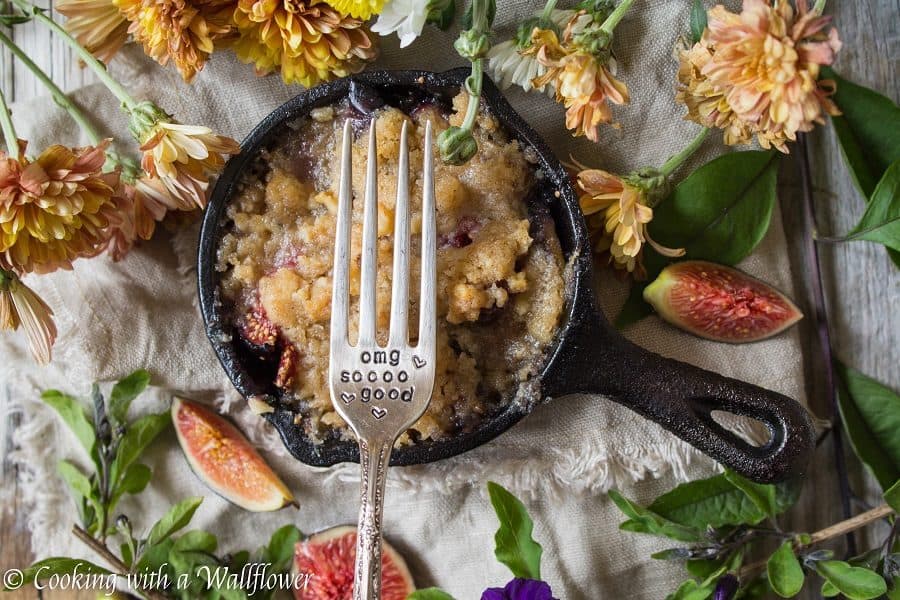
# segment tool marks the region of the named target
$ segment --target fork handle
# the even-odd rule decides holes
[[[357,533],[356,557],[353,600],[381,600],[382,566],[382,527],[386,474],[393,445],[392,441],[370,441],[359,437],[361,480],[361,493],[359,519]]]

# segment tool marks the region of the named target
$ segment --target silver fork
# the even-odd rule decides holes
[[[381,598],[382,535],[381,531],[386,474],[393,445],[399,435],[409,428],[425,411],[433,391],[436,355],[436,221],[435,217],[431,122],[426,123],[423,173],[421,283],[418,343],[410,346],[408,327],[410,233],[409,218],[409,167],[407,127],[404,123],[401,135],[398,169],[389,342],[382,348],[376,340],[377,192],[377,165],[375,120],[370,127],[364,207],[358,343],[351,347],[348,335],[349,309],[349,274],[352,188],[351,130],[349,119],[344,127],[335,250],[330,338],[330,392],[334,407],[356,434],[360,450],[361,492],[353,600],[377,600]]]

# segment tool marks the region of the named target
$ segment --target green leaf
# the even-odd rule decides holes
[[[687,580],[681,584],[675,592],[667,596],[666,600],[705,600],[711,597],[714,591],[714,585],[703,585],[694,580]]]
[[[216,551],[217,545],[217,540],[215,536],[207,532],[200,530],[191,530],[175,539],[172,550],[178,552],[204,552],[210,554]]]
[[[114,486],[112,495],[110,501],[110,512],[115,506],[123,494],[135,494],[139,493],[145,489],[151,479],[152,473],[151,469],[145,465],[138,463],[130,465],[118,483]]]
[[[120,551],[123,563],[130,568],[133,563],[133,555],[131,547],[128,543],[122,543],[120,546]]]
[[[724,525],[753,524],[759,523],[766,515],[746,495],[723,475],[717,475],[712,477],[682,484],[656,499],[647,509],[665,518],[679,524],[702,530],[708,526],[719,527]]]
[[[874,380],[845,365],[838,365],[838,369],[843,385],[838,397],[841,416],[852,445],[860,460],[869,468],[884,490],[888,489],[900,476],[900,436],[896,435],[900,428],[900,395]]]
[[[60,460],[57,466],[57,471],[74,493],[76,497],[76,504],[80,504],[80,500],[86,500],[92,508],[96,516],[102,514],[102,507],[97,490],[92,482],[76,467],[68,461]],[[86,515],[82,515],[82,520],[87,521]],[[87,526],[87,522],[83,523]]]
[[[791,598],[797,595],[801,591],[805,578],[802,568],[794,552],[791,541],[785,541],[770,557],[767,563],[767,571],[769,583],[776,594],[784,598]]]
[[[174,533],[181,529],[189,523],[194,513],[201,503],[203,499],[202,497],[191,497],[180,502],[171,508],[167,514],[154,524],[149,533],[147,539],[147,546],[154,546],[167,539]]]
[[[112,388],[109,399],[109,413],[112,419],[118,424],[122,424],[126,423],[128,410],[133,400],[143,392],[147,387],[150,381],[150,375],[148,371],[142,369],[136,371],[117,382]]]
[[[144,451],[147,447],[162,431],[169,423],[171,418],[170,413],[167,411],[163,413],[147,415],[135,421],[128,426],[126,432],[119,443],[116,455],[111,467],[110,476],[113,482],[120,482],[123,475]]]
[[[851,600],[871,600],[884,595],[887,591],[887,585],[884,579],[878,574],[868,569],[860,567],[854,567],[845,562],[833,560],[829,561],[819,561],[815,563],[815,569],[827,582]]]
[[[414,592],[407,596],[406,600],[455,600],[452,596],[445,592],[435,587],[431,587],[414,591]]]
[[[702,0],[694,0],[690,17],[690,26],[693,44],[699,42],[703,34],[707,27],[708,22],[707,13],[703,5]]]
[[[532,537],[533,523],[523,503],[501,486],[493,482],[487,482],[488,490],[491,502],[498,518],[500,525],[495,535],[495,555],[498,561],[507,566],[516,578],[540,579],[540,567],[542,548]]]
[[[111,571],[85,560],[65,557],[52,557],[36,562],[23,571],[23,577],[19,587],[31,584],[35,581],[44,581],[55,575],[74,574],[77,569],[78,574],[99,575],[112,575]],[[4,586],[5,591],[10,589]]]
[[[156,544],[148,545],[141,555],[136,564],[134,571],[139,573],[148,572],[156,572],[162,569],[166,569],[169,552],[175,542],[171,538],[167,538]]]
[[[692,542],[699,541],[702,537],[701,532],[696,529],[677,523],[657,514],[651,510],[640,506],[624,497],[615,490],[609,490],[609,496],[621,511],[631,519],[620,524],[620,530],[664,536],[679,541]]]
[[[745,151],[724,154],[696,170],[678,185],[670,196],[654,208],[654,217],[648,227],[651,237],[662,245],[674,248],[686,248],[685,258],[708,260],[727,265],[734,265],[750,254],[762,240],[768,230],[777,196],[776,189],[779,160],[779,152]],[[669,262],[649,247],[644,254],[644,265],[648,276],[646,282],[634,284],[623,311],[616,320],[617,327],[624,327],[653,312],[642,299],[643,290]]]
[[[269,543],[263,552],[263,557],[262,562],[266,562],[272,564],[271,571],[276,572],[281,572],[286,570],[293,556],[296,544],[301,539],[302,534],[298,528],[292,525],[286,525],[275,531],[270,539]]]
[[[871,196],[878,182],[891,164],[900,158],[900,107],[886,97],[872,90],[843,79],[828,67],[822,69],[822,79],[833,79],[838,85],[832,98],[842,112],[842,116],[831,117],[846,162],[859,189],[866,198]]]
[[[828,598],[837,596],[841,593],[836,587],[826,580],[823,584],[821,591],[822,596]]]
[[[723,564],[722,560],[712,559],[692,559],[685,562],[685,567],[689,574],[701,580],[708,578],[712,573],[721,568]]]
[[[847,240],[864,240],[879,243],[896,251],[900,251],[900,160],[893,163],[887,170],[875,190],[859,223],[842,239]]]
[[[893,508],[895,512],[900,513],[900,480],[897,480],[888,490],[884,492],[884,498],[888,505],[889,505]]]
[[[742,491],[752,502],[758,509],[768,516],[775,516],[779,511],[776,488],[774,485],[760,484],[753,482],[730,470],[726,469],[723,476],[736,488]]]
[[[96,434],[93,425],[89,419],[85,409],[78,400],[57,390],[45,390],[41,396],[42,400],[54,409],[72,431],[96,464],[98,461],[95,449]]]

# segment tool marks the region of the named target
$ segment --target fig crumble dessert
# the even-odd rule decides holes
[[[427,100],[402,109],[379,100],[364,107],[352,97],[312,112],[286,128],[280,140],[260,155],[250,173],[245,174],[228,208],[229,225],[219,247],[216,267],[220,274],[220,295],[232,315],[236,341],[269,369],[282,400],[298,413],[297,421],[311,440],[352,435],[332,406],[327,382],[333,251],[342,128],[346,118],[354,119],[353,172],[354,199],[351,249],[351,340],[355,337],[358,315],[362,207],[369,122],[375,118],[378,135],[379,232],[377,289],[379,341],[385,344],[389,321],[395,196],[401,123],[409,121],[412,249],[420,245],[422,148],[425,122],[431,120],[436,134],[461,122],[468,97],[460,93],[451,107]],[[528,201],[537,172],[516,140],[512,140],[484,108],[473,131],[480,149],[465,166],[444,165],[435,151],[435,182],[438,240],[438,286],[437,369],[433,398],[425,414],[400,439],[399,444],[442,439],[471,430],[535,381],[558,326],[565,299],[564,262],[551,218]],[[410,334],[414,343],[417,331],[418,251],[411,252]]]

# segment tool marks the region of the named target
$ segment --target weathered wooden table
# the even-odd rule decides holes
[[[820,245],[833,341],[837,357],[896,389],[900,389],[900,271],[890,261],[882,247],[867,243]],[[900,93],[900,0],[870,0],[863,2],[832,0],[826,10],[835,16],[844,45],[835,68],[845,77],[879,91],[897,102]],[[842,160],[831,128],[820,128],[810,138],[820,232],[826,235],[848,232],[863,212],[864,202],[855,189]],[[80,68],[69,47],[34,23],[16,26],[11,34],[19,45],[67,91],[95,81],[91,73]],[[793,511],[798,521],[791,525],[800,531],[820,528],[841,518],[837,484],[830,460],[831,448],[823,448],[801,501],[805,509]],[[803,241],[797,233],[802,219],[802,201],[794,160],[787,161],[780,196],[794,272],[798,284],[797,298],[811,317],[810,291],[803,278],[807,270]],[[0,519],[0,571],[29,564],[31,558],[29,537],[16,502],[4,507]],[[819,351],[811,318],[801,321],[811,408],[817,415],[828,418],[830,410],[823,400]],[[15,64],[8,52],[0,52],[0,85],[10,101],[20,101],[47,93],[28,71]],[[4,596],[15,600],[29,598],[95,598],[95,593],[54,592],[38,595],[31,589]],[[851,477],[857,491],[870,487],[859,464],[850,460]],[[4,459],[1,485],[16,486],[16,473]],[[0,449],[5,457],[7,441],[0,439]],[[51,9],[51,2],[38,2]]]

